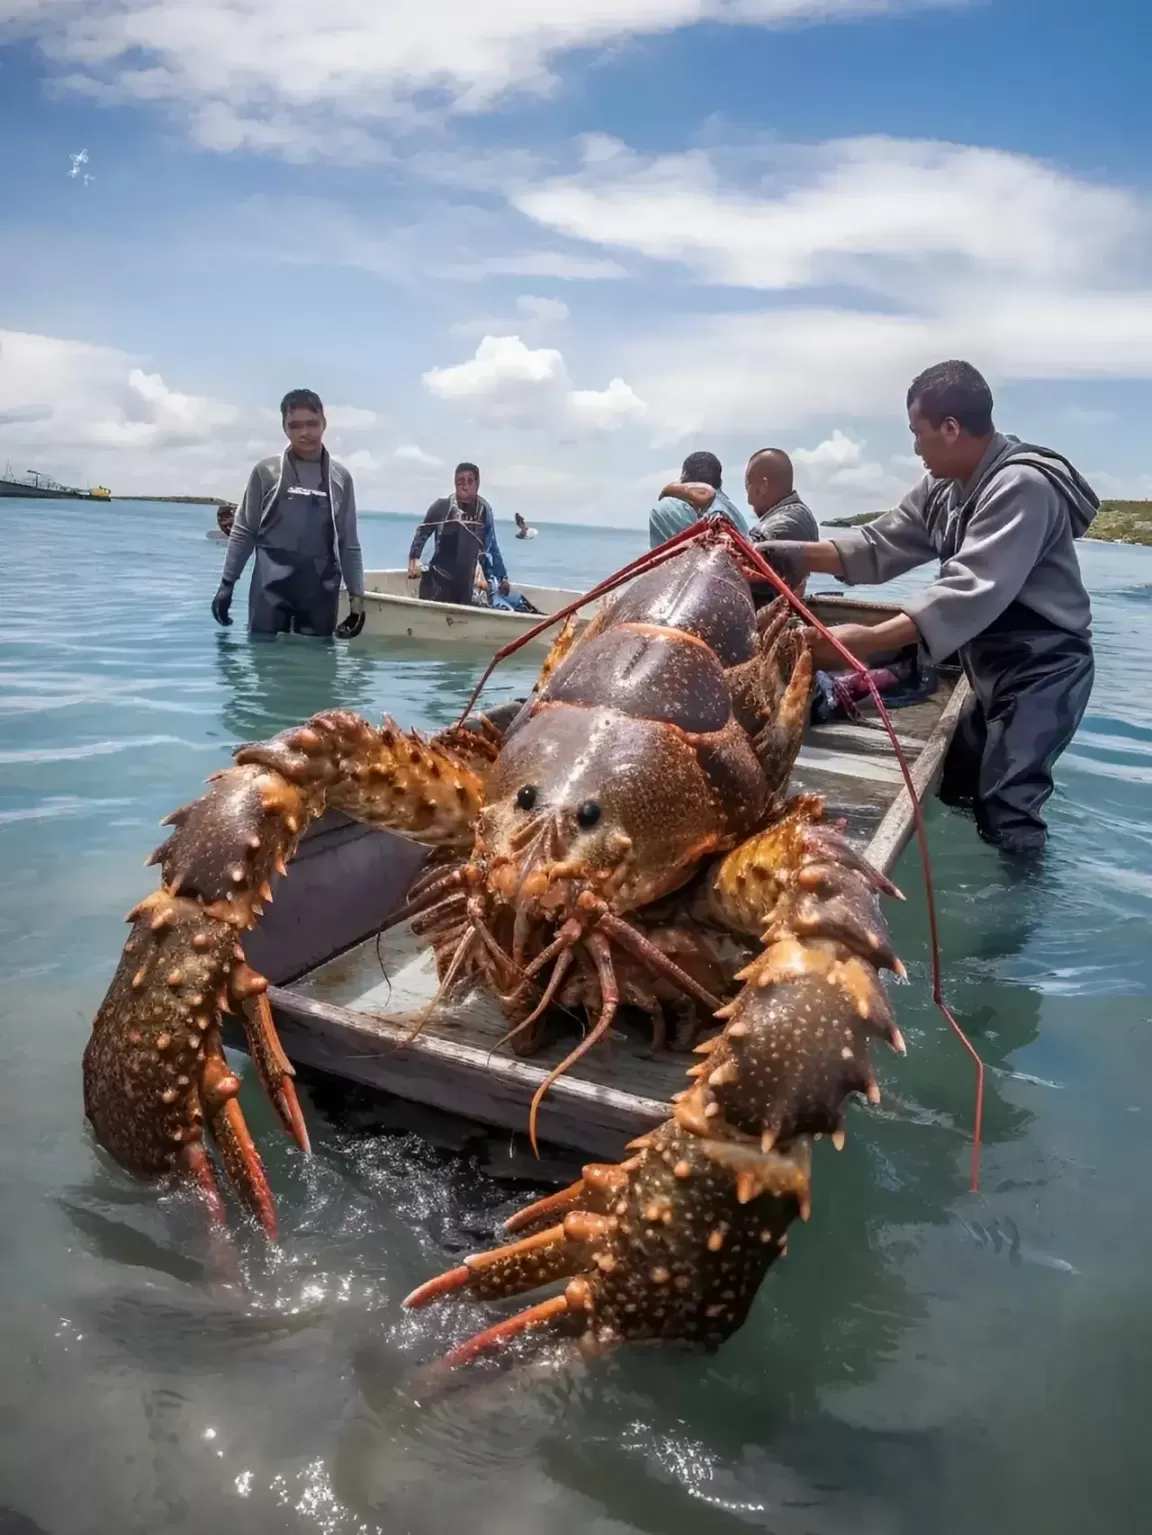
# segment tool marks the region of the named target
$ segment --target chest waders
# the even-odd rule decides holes
[[[302,484],[301,467],[290,455],[287,462],[291,483],[286,475],[275,505],[257,537],[253,576],[249,592],[249,634],[268,635],[291,632],[311,637],[329,637],[334,633],[339,611],[341,572],[336,558],[332,512],[329,502],[330,477],[323,473],[323,461],[307,462],[302,466],[311,484]]]
[[[945,762],[939,794],[944,804],[971,807],[981,837],[1011,853],[1029,854],[1042,850],[1048,832],[1041,811],[1054,790],[1052,768],[1072,739],[1085,713],[1094,681],[1094,657],[1089,637],[1059,627],[1019,601],[1013,601],[994,622],[960,649],[960,659],[972,692],[962,711]],[[943,563],[959,549],[975,502],[974,496],[946,528],[940,554]]]

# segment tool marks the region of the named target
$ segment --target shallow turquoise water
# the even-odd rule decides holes
[[[203,1231],[189,1202],[136,1186],[93,1148],[82,1122],[79,1063],[89,1024],[124,940],[123,914],[155,881],[142,864],[165,812],[189,799],[230,750],[333,703],[430,727],[451,719],[480,667],[380,645],[252,647],[208,617],[222,549],[204,538],[211,509],[0,502],[0,1147],[0,1530],[75,1535],[156,1531],[592,1532],[713,1535],[749,1527],[790,1535],[1144,1530],[1152,1491],[1143,1442],[1152,1393],[1148,1308],[1152,1038],[1148,1032],[1152,899],[1152,553],[1083,545],[1095,601],[1099,675],[1089,715],[1059,771],[1050,858],[1039,880],[1014,885],[965,820],[933,807],[930,824],[950,997],[990,1065],[982,1192],[966,1192],[972,1075],[929,1000],[925,930],[913,854],[899,873],[910,900],[892,919],[912,981],[896,993],[910,1056],[882,1059],[883,1109],[853,1109],[846,1153],[819,1148],[814,1215],[763,1290],[747,1328],[713,1358],[634,1350],[574,1376],[517,1379],[428,1405],[413,1399],[412,1368],[435,1351],[437,1319],[403,1317],[398,1300],[465,1243],[481,1245],[510,1205],[507,1191],[410,1137],[365,1138],[306,1103],[317,1154],[307,1165],[281,1141],[257,1095],[244,1099],[282,1206],[282,1250],[272,1262],[255,1243],[243,1252],[250,1287],[243,1301],[205,1282]],[[535,542],[506,544],[514,574],[581,586],[639,552],[635,535],[546,527]],[[364,520],[368,564],[399,564],[410,528],[392,519]],[[523,688],[524,670],[501,675],[493,696]]]

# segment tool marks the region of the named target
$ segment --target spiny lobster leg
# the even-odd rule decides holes
[[[877,971],[885,968],[904,975],[878,908],[877,894],[898,892],[833,830],[818,823],[820,801],[801,796],[781,820],[722,860],[712,890],[713,913],[745,931],[761,930],[764,948],[737,978],[747,982],[738,997],[717,1016],[728,1020],[722,1036],[709,1042],[707,1063],[694,1069],[699,1083],[677,1106],[677,1119],[705,1126],[718,1116],[743,1132],[758,1134],[765,1149],[799,1134],[831,1133],[840,1144],[843,1133],[843,1101],[855,1091],[878,1103],[880,1093],[868,1059],[868,1038],[882,1037],[901,1055],[905,1046]]]
[[[580,1183],[555,1202],[566,1211],[557,1225],[491,1252],[478,1255],[408,1295],[404,1305],[417,1309],[454,1293],[482,1299],[519,1295],[567,1277],[564,1294],[477,1335],[445,1361],[455,1366],[523,1332],[544,1328],[601,1346],[622,1340],[665,1339],[719,1342],[742,1324],[764,1274],[786,1248],[786,1228],[809,1207],[809,1157],[807,1143],[799,1143],[786,1154],[761,1152],[757,1146],[701,1138],[670,1121],[637,1143],[638,1153],[620,1166],[588,1166]]]
[[[624,1339],[664,1338],[719,1342],[741,1326],[767,1269],[785,1249],[788,1225],[810,1212],[810,1140],[826,1132],[843,1145],[843,1103],[853,1091],[880,1097],[867,1055],[869,1038],[877,1035],[904,1051],[877,969],[899,967],[877,908],[877,894],[893,888],[829,828],[819,825],[820,802],[802,798],[779,823],[721,861],[713,877],[712,916],[741,932],[764,933],[764,948],[739,977],[746,983],[733,1002],[720,1010],[724,1031],[696,1048],[703,1059],[689,1071],[694,1083],[676,1097],[672,1118],[628,1148],[637,1154],[617,1166],[589,1166],[578,1183],[529,1207],[508,1224],[522,1239],[472,1259],[412,1293],[406,1304],[416,1308],[458,1293],[481,1299],[522,1294],[566,1278],[564,1293],[477,1335],[448,1357],[459,1365],[527,1330],[575,1335],[592,1347]]]
[[[85,1108],[98,1139],[123,1166],[145,1177],[180,1171],[194,1178],[217,1217],[222,1208],[203,1138],[206,1124],[234,1186],[273,1236],[276,1216],[266,1176],[238,1104],[239,1081],[227,1066],[220,1038],[220,1014],[227,1011],[242,1019],[256,1072],[287,1131],[306,1152],[309,1139],[293,1084],[293,1070],[278,1041],[266,997],[267,982],[247,965],[239,940],[272,896],[271,877],[283,873],[310,821],[331,807],[374,825],[393,827],[435,847],[468,847],[484,791],[480,778],[448,750],[386,723],[379,731],[354,715],[332,711],[265,743],[245,747],[236,754],[236,765],[213,776],[203,797],[167,818],[175,830],[149,861],[161,865],[162,887],[129,914],[133,929],[97,1018],[83,1060]]]

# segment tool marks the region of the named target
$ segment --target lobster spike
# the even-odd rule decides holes
[[[582,1242],[568,1240],[562,1224],[535,1233],[520,1240],[467,1258],[462,1265],[421,1285],[406,1297],[403,1304],[406,1309],[420,1309],[445,1296],[467,1290],[479,1296],[501,1298],[525,1293],[557,1280],[573,1276],[587,1256]]]
[[[500,1323],[477,1334],[450,1352],[442,1362],[445,1369],[453,1370],[462,1367],[483,1354],[504,1346],[519,1336],[528,1332],[549,1327],[572,1314],[567,1297],[560,1295],[529,1308]]]
[[[240,1002],[242,1019],[252,1059],[263,1087],[283,1127],[301,1151],[307,1155],[311,1151],[309,1135],[294,1085],[295,1071],[285,1055],[279,1041],[267,996],[261,992]]]

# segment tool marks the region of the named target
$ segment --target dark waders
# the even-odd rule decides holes
[[[1053,791],[1052,767],[1073,738],[1085,712],[1095,676],[1091,640],[1060,628],[1016,601],[989,628],[961,650],[961,660],[972,691],[960,717],[944,768],[939,797],[948,805],[972,807],[980,836],[1011,853],[1030,853],[1042,850],[1047,834],[1041,810]]]
[[[258,637],[290,632],[311,637],[332,637],[338,620],[341,574],[334,550],[334,531],[326,486],[316,490],[300,485],[298,468],[289,460],[296,477],[295,485],[284,484],[271,519],[257,541],[253,576],[249,593],[249,633]]]
[[[438,525],[434,556],[421,578],[418,595],[422,600],[470,605],[472,601],[476,567],[481,547],[476,525],[455,517]]]

